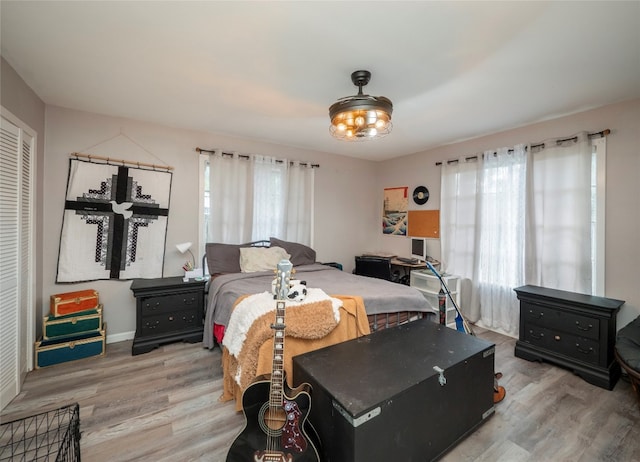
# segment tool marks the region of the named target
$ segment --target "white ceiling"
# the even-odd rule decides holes
[[[640,96],[640,2],[382,2],[360,1],[235,2],[142,1],[114,2],[0,1],[2,55],[46,104],[310,149],[366,159],[383,160]],[[392,133],[380,140],[355,143],[333,140],[328,131],[328,107],[338,98],[358,93],[349,76],[356,69],[369,69],[373,76],[364,93],[391,98],[394,105]]]

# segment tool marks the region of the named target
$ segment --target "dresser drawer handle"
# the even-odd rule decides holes
[[[544,314],[543,312],[539,312],[535,313],[534,312],[533,310],[529,310],[530,315],[537,318],[542,318]]]
[[[576,321],[576,325],[578,330],[584,331],[588,331],[592,329],[594,325],[590,324],[586,327],[583,327],[580,325],[580,321]]]
[[[554,338],[554,340],[559,341],[561,340],[561,337],[559,335],[555,335]]]
[[[173,316],[169,316],[168,320],[171,321],[175,320],[174,319],[174,317]]]
[[[540,333],[539,335],[534,334],[534,331],[530,330],[530,332],[529,332],[531,336],[532,337],[536,339],[542,339],[544,337],[544,333]]]
[[[591,347],[587,350],[580,348],[580,344],[576,344],[576,347],[578,351],[584,354],[590,354],[593,352],[593,348]]]
[[[191,299],[183,299],[183,303],[186,305],[189,305],[194,303],[195,302],[195,298],[192,297]]]

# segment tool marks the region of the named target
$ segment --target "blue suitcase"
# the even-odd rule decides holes
[[[36,368],[40,368],[85,358],[96,356],[103,356],[106,351],[106,324],[103,324],[102,329],[96,332],[81,334],[76,336],[45,340],[35,342]]]
[[[57,317],[50,315],[43,318],[43,340],[50,340],[58,338],[66,338],[83,334],[94,333],[98,333],[102,326],[102,305],[99,305],[96,309]]]

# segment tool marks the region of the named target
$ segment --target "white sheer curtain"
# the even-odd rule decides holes
[[[209,156],[209,211],[205,234],[205,242],[217,242],[235,244],[251,241],[253,198],[253,163],[241,157],[236,152],[231,156],[216,152]]]
[[[311,165],[295,161],[290,163],[288,179],[287,199],[285,207],[288,212],[282,239],[300,243],[311,246],[313,244],[314,206],[314,170]],[[281,236],[275,233],[274,236]]]
[[[568,142],[547,141],[543,149],[533,154],[526,152],[524,145],[515,146],[512,150],[500,149],[495,153],[487,152],[475,162],[460,161],[456,164],[443,164],[441,175],[441,239],[443,268],[448,272],[460,275],[464,281],[461,308],[474,323],[517,336],[519,325],[519,306],[513,289],[519,285],[530,284],[584,293],[591,293],[591,147],[588,136],[585,132]]]
[[[526,153],[524,145],[520,144],[510,150],[506,148],[498,149],[496,153],[485,152],[481,165],[478,191],[478,225],[476,231],[477,248],[475,261],[474,276],[476,294],[471,300],[479,300],[481,325],[514,335],[518,332],[519,322],[517,298],[513,288],[525,284],[524,261],[526,186]]]
[[[280,205],[285,203],[287,194],[287,181],[288,161],[278,161],[271,157],[253,156],[254,170],[254,196],[253,219],[251,233],[251,241],[266,239],[272,236],[281,236],[285,227],[285,219],[286,209]]]
[[[479,304],[477,300],[471,301],[472,284],[474,272],[476,249],[477,190],[480,170],[478,163],[483,161],[467,161],[462,157],[457,162],[443,163],[441,173],[441,249],[442,271],[459,275],[462,279],[462,286],[460,304],[461,308],[468,315],[470,320],[475,321],[479,320]]]
[[[512,149],[502,148],[495,152],[487,152],[472,161],[462,159],[454,163],[444,163],[442,167],[441,196],[441,238],[443,270],[463,277],[463,296],[461,300],[461,308],[471,321],[513,335],[517,334],[518,324],[517,310],[512,307],[518,303],[512,288],[524,284],[525,177],[526,171],[526,154],[524,145],[518,145]]]
[[[203,164],[205,178],[203,190],[204,242],[218,242],[234,244],[276,237],[313,246],[314,180],[314,168],[309,164],[263,156],[230,155],[215,151]]]
[[[592,145],[587,133],[583,131],[573,139],[564,142],[552,141],[545,142],[545,148],[533,154],[532,187],[533,206],[529,216],[531,221],[528,226],[533,235],[527,257],[529,261],[527,279],[527,283],[558,289],[590,294],[592,290],[591,241],[591,187]]]

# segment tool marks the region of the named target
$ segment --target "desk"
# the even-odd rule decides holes
[[[427,268],[427,267],[426,263],[422,262],[414,263],[410,263],[402,261],[395,257],[390,259],[390,262],[392,266],[396,266],[404,268],[406,271],[407,267],[409,270],[418,269],[423,269]]]
[[[427,265],[423,262],[415,263],[405,262],[395,257],[380,255],[367,254],[360,256],[356,256],[356,263],[355,274],[389,280],[407,285],[409,285],[410,274],[412,270],[426,269]]]
[[[412,263],[404,262],[395,258],[391,258],[390,261],[392,274],[398,273],[397,282],[401,283],[405,285],[410,285],[410,274],[412,270],[425,269],[428,267],[424,262]]]

